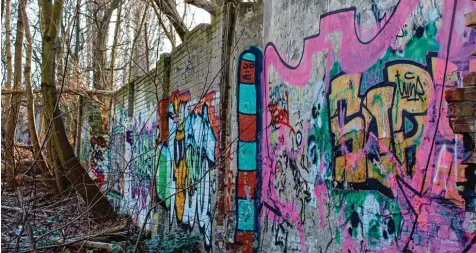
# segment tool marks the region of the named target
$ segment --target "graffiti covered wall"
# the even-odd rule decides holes
[[[110,162],[108,168],[105,174],[106,180],[106,189],[108,189],[108,197],[116,211],[120,212],[128,208],[127,202],[126,185],[126,175],[130,175],[129,171],[130,167],[130,146],[127,141],[127,137],[129,132],[130,127],[129,123],[130,121],[128,103],[128,87],[124,87],[117,92],[114,98],[114,108],[110,123],[109,137],[110,141],[109,149],[107,153],[107,160]]]
[[[341,6],[337,2],[289,4],[284,1],[272,1],[265,4],[265,38],[268,42],[263,51],[263,80],[260,85],[260,103],[265,107],[259,117],[262,125],[259,148],[261,195],[255,204],[260,207],[259,222],[254,231],[262,238],[253,245],[257,251],[272,252],[308,251],[356,252],[367,251],[456,252],[471,252],[476,230],[474,196],[466,196],[461,185],[473,171],[464,164],[465,152],[462,137],[453,133],[446,115],[448,108],[443,96],[445,90],[460,86],[462,74],[469,72],[470,54],[475,48],[476,32],[464,27],[463,16],[476,8],[473,2],[446,0],[441,2],[401,0],[380,2],[354,1],[352,6]],[[249,96],[237,93],[239,102]],[[237,226],[237,240],[241,229]]]
[[[213,221],[212,212],[212,197],[216,190],[216,173],[214,169],[217,163],[218,151],[219,120],[215,108],[218,102],[215,92],[207,93],[200,102],[192,100],[190,92],[173,91],[169,98],[160,101],[160,108],[166,109],[159,112],[160,120],[159,153],[161,162],[159,166],[157,181],[157,195],[160,200],[165,200],[164,206],[169,210],[169,225],[175,224],[191,232],[195,225],[203,235],[206,249],[210,247],[212,225]]]
[[[474,168],[465,164],[469,147],[461,135],[454,134],[447,116],[449,108],[444,98],[445,91],[462,85],[462,76],[475,69],[476,61],[468,56],[475,49],[476,31],[464,27],[464,14],[476,9],[474,2],[451,0],[407,0],[295,1],[275,0],[256,5],[243,3],[230,18],[222,13],[209,25],[198,25],[187,37],[183,43],[169,54],[163,54],[155,69],[116,92],[113,113],[108,134],[99,136],[90,131],[82,132],[81,160],[91,168],[91,174],[102,187],[117,210],[131,214],[139,224],[145,223],[153,233],[166,234],[178,228],[202,237],[204,251],[227,252],[473,252],[476,239],[476,195],[474,189]],[[152,203],[157,205],[146,220],[146,214]],[[91,125],[86,115],[82,123],[86,128]]]
[[[182,229],[193,235],[199,235],[203,240],[203,250],[211,250],[214,233],[217,200],[222,192],[218,191],[217,170],[221,154],[220,147],[221,122],[220,117],[220,94],[223,77],[222,51],[223,15],[219,14],[213,20],[213,25],[200,24],[192,30],[183,43],[169,54],[163,54],[154,69],[120,88],[112,97],[113,106],[107,134],[98,134],[99,130],[94,128],[94,123],[99,120],[99,110],[93,102],[88,102],[83,111],[81,140],[79,149],[82,162],[88,170],[90,175],[106,194],[117,212],[130,214],[133,221],[140,225],[145,223],[147,228],[153,235],[168,233],[177,229]]]

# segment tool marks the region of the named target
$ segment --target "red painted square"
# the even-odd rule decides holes
[[[241,244],[241,252],[246,253],[251,253],[253,252],[253,248],[254,234],[250,232],[237,232],[236,237],[236,243],[239,244],[237,243]]]
[[[255,141],[256,139],[256,128],[257,124],[256,119],[256,115],[253,115],[239,114],[239,132],[240,132],[239,136],[241,141]]]
[[[246,199],[247,197],[245,189],[245,187],[249,187],[249,193],[251,198],[254,198],[256,189],[256,183],[257,179],[256,172],[249,172],[239,171],[238,174],[238,180],[237,193],[238,198],[241,198]]]

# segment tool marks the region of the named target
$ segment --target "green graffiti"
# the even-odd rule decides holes
[[[162,149],[159,148],[159,152],[161,152],[158,156],[158,172],[156,178],[157,190],[157,194],[160,199],[164,199],[170,196],[171,184],[170,186],[171,180],[171,173],[168,159],[167,158],[167,154],[168,152],[165,147],[162,147]],[[165,201],[165,203],[166,207],[170,207],[170,198]]]
[[[403,221],[403,216],[397,202],[389,199],[380,193],[373,191],[347,191],[335,189],[330,191],[335,209],[335,213],[338,214],[343,211],[345,224],[348,229],[343,231],[349,232],[352,237],[357,238],[364,235],[368,238],[379,240],[388,240],[399,237],[401,233],[401,225]],[[372,246],[379,246],[377,244]]]

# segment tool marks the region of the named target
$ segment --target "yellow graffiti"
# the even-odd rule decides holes
[[[398,174],[396,166],[387,152],[392,152],[407,175],[413,176],[416,152],[422,138],[425,124],[427,110],[433,95],[433,85],[432,78],[424,68],[408,63],[387,64],[385,71],[387,79],[375,87],[370,89],[364,94],[359,94],[361,74],[342,74],[332,80],[330,84],[329,103],[330,127],[332,133],[335,158],[335,181],[339,182],[362,183],[371,178],[375,179],[383,185],[389,187],[387,176]],[[366,155],[377,151],[367,143],[373,136],[378,138],[378,154],[371,156]]]
[[[330,102],[331,130],[334,134],[334,146],[341,150],[336,151],[345,154],[341,156],[336,157],[335,181],[365,182],[366,176],[365,156],[353,158],[351,157],[358,153],[363,147],[365,135],[365,120],[359,115],[361,102],[359,96],[358,97],[361,74],[344,74],[334,79],[331,84],[331,92],[329,98]]]
[[[186,185],[188,174],[188,169],[186,165],[185,159],[181,159],[179,163],[178,167],[176,167],[174,171],[174,175],[176,180],[176,188],[177,190],[175,198],[176,198],[175,202],[175,206],[177,214],[177,218],[182,221],[184,212],[186,195]]]

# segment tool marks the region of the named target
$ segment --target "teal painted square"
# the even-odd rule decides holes
[[[257,105],[256,104],[256,87],[255,85],[251,85],[240,83],[239,90],[239,111],[240,113],[251,114],[256,114],[257,110],[256,109]]]
[[[239,147],[238,162],[238,169],[241,170],[252,171],[256,170],[257,166],[257,160],[256,162],[257,152],[256,142],[245,142],[239,141],[238,143]]]
[[[254,200],[238,199],[238,229],[241,230],[254,230],[255,216],[255,202]]]

